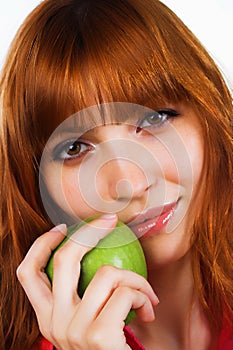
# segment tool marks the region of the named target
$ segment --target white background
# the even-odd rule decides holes
[[[233,0],[163,0],[163,2],[171,8],[197,36],[208,50],[219,66],[229,84],[233,87],[233,54],[232,50],[233,44]],[[2,67],[9,45],[19,26],[27,15],[36,5],[40,3],[40,0],[8,0],[6,1],[1,1],[0,8],[0,68]]]

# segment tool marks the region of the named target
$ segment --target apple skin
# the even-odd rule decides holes
[[[128,270],[130,270],[137,273],[147,279],[147,268],[144,254],[141,246],[135,235],[129,227],[119,220],[116,227],[91,250],[85,254],[81,261],[81,268],[78,289],[78,295],[82,297],[88,285],[99,268],[104,265],[109,265]],[[76,224],[69,227],[67,232],[67,236],[52,253],[45,270],[51,282],[53,278],[53,264],[54,254],[70,237],[75,232],[86,223],[90,222],[94,218],[90,218],[80,224]],[[135,317],[135,313],[132,309],[125,320],[126,325]]]

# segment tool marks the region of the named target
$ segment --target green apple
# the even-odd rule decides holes
[[[81,269],[78,287],[78,295],[82,297],[87,287],[97,270],[104,265],[109,265],[124,269],[133,271],[147,278],[147,266],[142,248],[138,240],[130,228],[119,220],[116,227],[91,250],[85,254],[81,261]],[[51,282],[53,278],[53,262],[54,254],[70,237],[75,232],[86,223],[92,221],[93,217],[80,224],[73,225],[68,228],[67,236],[52,253],[49,261],[45,269],[46,272]],[[132,309],[125,320],[125,324],[127,324],[136,316]]]

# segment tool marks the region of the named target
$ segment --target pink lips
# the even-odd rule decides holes
[[[173,216],[175,210],[177,205],[177,202],[165,205],[162,207],[158,207],[152,208],[143,213],[136,216],[134,220],[127,224],[139,239],[140,237],[147,238],[156,234],[163,230]]]

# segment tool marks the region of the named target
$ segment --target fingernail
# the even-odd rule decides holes
[[[156,294],[154,296],[153,302],[152,302],[154,306],[157,306],[160,302]]]
[[[59,232],[66,233],[67,228],[66,224],[60,224],[56,226],[51,229],[50,232],[61,231]]]
[[[109,213],[107,214],[102,214],[104,215],[100,216],[100,219],[109,220],[115,219],[117,216],[115,213]]]

